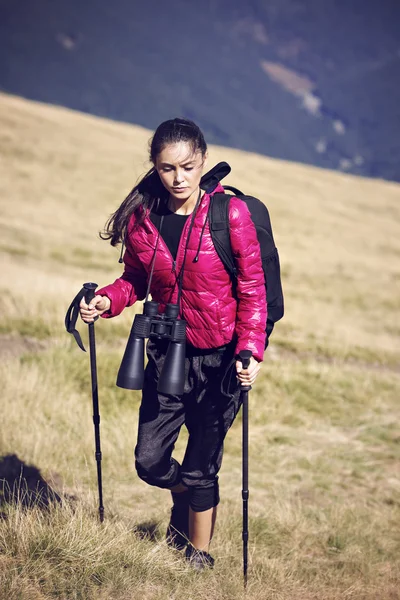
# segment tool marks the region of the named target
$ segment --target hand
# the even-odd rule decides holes
[[[83,321],[87,323],[93,323],[95,318],[99,316],[109,309],[111,305],[111,301],[107,296],[103,296],[97,295],[90,301],[89,306],[83,297],[80,303],[80,315]]]
[[[242,361],[238,360],[236,362],[236,366],[237,376],[242,386],[253,385],[260,370],[261,364],[252,356],[251,356],[249,365],[247,369],[243,369]]]

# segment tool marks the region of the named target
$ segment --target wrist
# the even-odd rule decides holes
[[[111,307],[111,301],[109,297],[107,296],[103,296],[103,304],[104,308],[102,310],[105,312],[109,311]]]

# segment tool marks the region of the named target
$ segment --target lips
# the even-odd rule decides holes
[[[178,188],[174,187],[172,188],[174,192],[182,192],[186,190],[188,188]]]

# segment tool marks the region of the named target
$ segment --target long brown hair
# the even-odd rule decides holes
[[[109,240],[113,247],[124,240],[126,228],[132,215],[140,206],[144,209],[142,215],[153,208],[155,202],[167,196],[167,192],[162,183],[155,166],[157,157],[165,146],[183,141],[190,143],[193,153],[200,151],[204,157],[207,150],[207,146],[200,128],[192,121],[186,119],[176,118],[161,123],[156,130],[150,142],[149,158],[154,165],[135,186],[118,208],[110,217],[105,226],[104,231],[100,233],[100,237],[105,240]]]

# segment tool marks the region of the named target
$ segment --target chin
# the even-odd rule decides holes
[[[192,193],[191,191],[187,192],[186,192],[183,194],[175,194],[172,190],[171,192],[171,196],[172,196],[176,199],[181,201],[185,201],[189,199]]]

